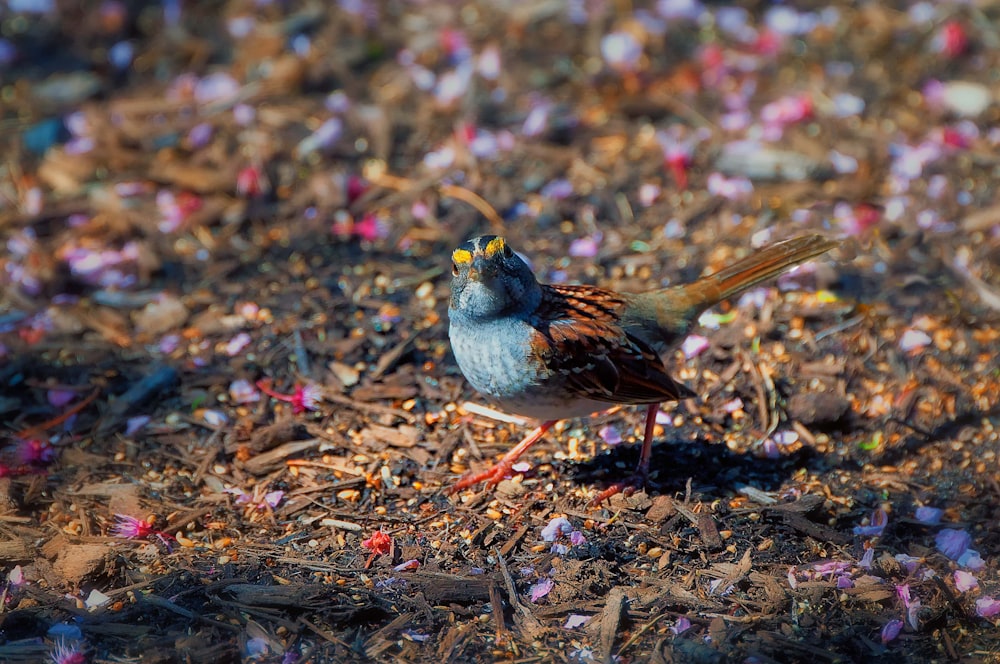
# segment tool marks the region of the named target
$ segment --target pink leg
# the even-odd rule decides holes
[[[653,434],[657,414],[659,409],[659,404],[649,404],[647,408],[644,431],[644,436],[639,463],[632,477],[623,482],[616,483],[596,496],[590,503],[593,507],[619,493],[623,493],[627,496],[644,486],[649,473]]]
[[[543,423],[534,430],[517,445],[504,455],[497,464],[478,474],[468,475],[457,482],[447,491],[450,495],[485,480],[487,488],[495,486],[509,474],[518,458],[540,439],[558,420],[550,420]]]

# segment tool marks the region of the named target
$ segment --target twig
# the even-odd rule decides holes
[[[533,635],[542,631],[543,627],[528,608],[518,599],[516,588],[505,561],[502,555],[498,549],[494,546],[493,550],[495,555],[508,592],[509,602],[514,609],[521,622],[524,629]],[[497,610],[496,606],[493,610]]]
[[[61,414],[51,419],[23,430],[15,434],[16,437],[23,439],[31,437],[33,435],[56,426],[63,423],[73,415],[79,412],[96,398],[100,392],[100,388],[96,388],[91,394],[78,403],[71,407]]]
[[[631,636],[618,650],[615,656],[616,658],[621,658],[623,654],[629,647],[635,643],[647,632],[651,629],[662,619],[667,616],[672,615],[667,612],[663,612],[654,616]]]
[[[407,411],[376,404],[361,401],[333,392],[328,389],[323,389],[323,398],[328,401],[342,405],[346,405],[363,412],[370,412],[380,414],[388,414],[398,417],[410,424],[416,423],[416,417],[411,413]]]

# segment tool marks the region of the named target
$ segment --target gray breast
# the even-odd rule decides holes
[[[453,316],[449,330],[453,352],[461,370],[471,385],[482,395],[505,411],[541,420],[562,419],[583,416],[608,408],[609,404],[577,397],[567,393],[560,375],[550,373],[541,368],[530,352],[529,341],[534,330],[524,321],[512,319],[490,323],[477,323],[469,328]]]
[[[529,342],[531,330],[523,321],[508,319],[489,322],[477,322],[474,326],[452,319],[449,332],[453,352],[462,372],[475,389],[484,395],[499,401],[518,397],[540,380],[536,364],[531,357]]]

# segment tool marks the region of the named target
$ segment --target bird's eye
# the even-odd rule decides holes
[[[452,262],[452,272],[453,276],[457,276],[459,274],[459,270],[456,263]]]

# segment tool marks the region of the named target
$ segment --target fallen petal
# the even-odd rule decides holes
[[[975,576],[970,573],[960,570],[956,570],[954,573],[954,580],[956,588],[959,592],[966,592],[978,588],[979,584]]]
[[[904,624],[902,620],[894,619],[885,624],[881,632],[881,643],[886,644],[896,639],[901,631]]]
[[[990,618],[1000,613],[1000,601],[988,596],[984,596],[976,600],[976,613],[981,617]]]
[[[536,603],[550,593],[554,586],[554,581],[550,578],[547,577],[542,579],[531,587],[530,592],[530,598],[533,603]]]

